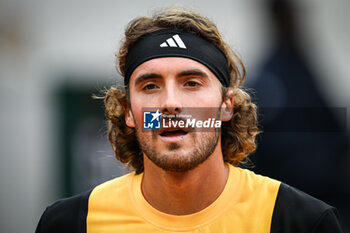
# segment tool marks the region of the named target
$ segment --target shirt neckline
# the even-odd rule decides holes
[[[238,188],[241,178],[240,173],[237,168],[229,164],[228,163],[229,171],[229,175],[224,190],[214,202],[204,209],[195,213],[187,215],[173,215],[164,213],[156,209],[147,202],[144,197],[141,190],[141,184],[143,173],[137,175],[131,176],[131,180],[129,189],[132,201],[133,201],[134,207],[137,211],[146,221],[156,226],[165,230],[178,231],[193,230],[208,224],[223,214],[230,205],[237,199],[239,190]]]

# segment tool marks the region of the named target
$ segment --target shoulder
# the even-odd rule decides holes
[[[41,217],[36,230],[36,233],[46,233],[48,232],[53,233],[74,232],[81,233],[86,232],[86,219],[88,211],[89,201],[92,194],[97,192],[101,193],[107,193],[113,189],[117,190],[124,189],[128,181],[128,177],[132,176],[132,174],[128,174],[121,177],[116,178],[103,183],[90,190],[75,196],[59,200],[55,202],[51,205],[47,207]]]
[[[109,195],[110,192],[125,193],[125,192],[134,176],[135,176],[135,173],[133,172],[113,179],[105,182],[97,186],[92,190],[92,194],[90,195],[94,195],[97,193],[104,193],[105,195]]]
[[[68,232],[86,232],[85,225],[86,227],[85,221],[87,213],[88,203],[89,196],[92,190],[90,190],[81,194],[68,198],[59,200],[47,207],[42,215],[36,230],[36,233],[53,232],[51,233]]]
[[[272,193],[276,193],[276,196],[279,189],[281,182],[277,180],[273,179],[269,177],[254,173],[254,172],[248,169],[241,168],[237,167],[236,170],[240,173],[239,176],[241,180],[241,183],[246,186],[246,188],[251,190],[252,191],[256,192],[257,190],[261,190],[265,192]]]
[[[279,232],[288,233],[292,233],[296,232],[301,233],[323,233],[330,232],[335,233],[342,232],[339,222],[337,210],[333,207],[301,191],[286,184],[281,183],[278,193],[274,209],[271,225],[271,233]]]

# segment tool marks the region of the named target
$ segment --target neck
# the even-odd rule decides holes
[[[215,201],[220,195],[224,189],[228,176],[229,170],[225,163],[224,163],[220,145],[218,144],[213,154],[204,162],[197,167],[187,172],[173,172],[165,171],[157,166],[144,155],[144,174],[142,182],[142,191],[145,198],[153,207],[164,213],[176,215],[183,215],[195,213],[205,208]]]

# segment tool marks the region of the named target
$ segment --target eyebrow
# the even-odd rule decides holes
[[[181,72],[176,76],[178,77],[189,76],[193,76],[208,77],[208,75],[204,72],[198,69],[192,69],[190,70],[186,70]]]
[[[189,69],[191,70],[187,70],[183,71],[176,75],[177,77],[192,76],[208,77],[208,75],[202,71],[198,69]],[[139,84],[140,83],[144,82],[145,80],[152,79],[159,79],[163,77],[162,75],[155,73],[146,73],[139,76],[135,79],[135,86]]]
[[[145,80],[157,78],[158,79],[163,77],[159,74],[155,73],[145,73],[147,74],[143,74],[137,77],[135,81],[135,86],[142,82],[146,81]]]

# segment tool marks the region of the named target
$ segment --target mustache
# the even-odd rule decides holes
[[[185,120],[190,119],[193,117],[187,117],[189,118],[178,116],[180,115],[162,115],[161,117],[162,121],[163,119],[168,120],[166,119],[173,121],[187,121]]]

